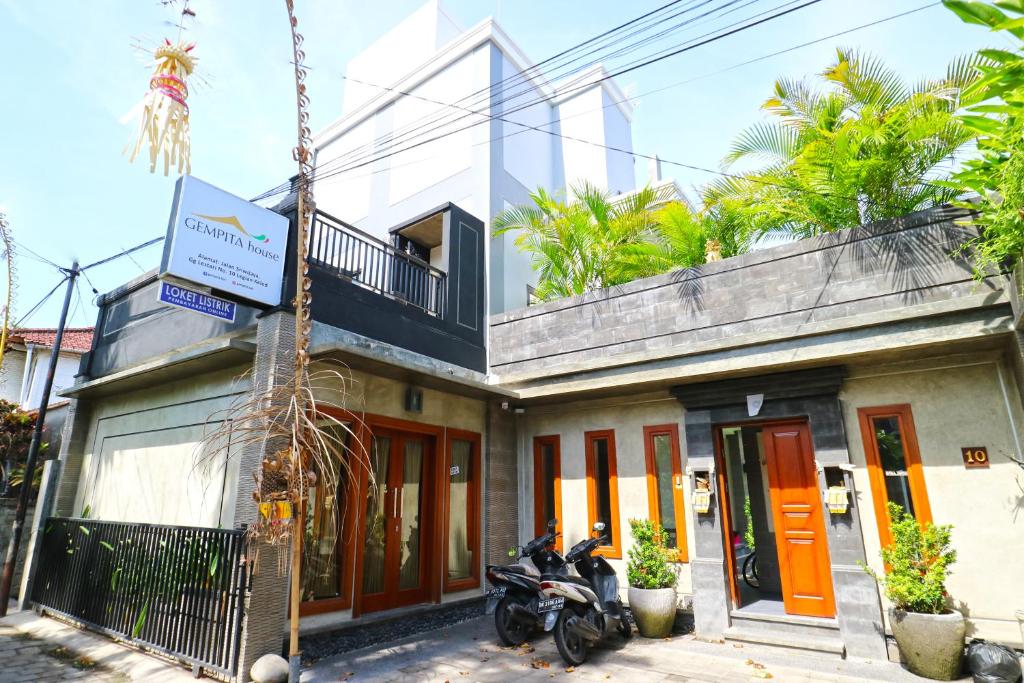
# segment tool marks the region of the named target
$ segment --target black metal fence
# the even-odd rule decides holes
[[[31,600],[47,611],[63,615],[93,628],[197,666],[233,676],[237,671],[247,574],[244,558],[244,530],[233,530],[112,522],[71,518],[49,518],[43,530],[42,547]]]
[[[358,285],[416,307],[441,319],[445,317],[446,274],[423,260],[400,250],[330,216],[318,211],[314,215],[310,238],[309,258],[314,264]]]

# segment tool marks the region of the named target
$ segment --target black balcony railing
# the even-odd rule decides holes
[[[417,308],[440,319],[445,319],[447,278],[445,273],[424,261],[322,212],[317,211],[314,215],[310,238],[309,260],[314,266],[324,269],[357,285]]]
[[[31,600],[46,611],[62,615],[96,630],[208,670],[234,676],[237,671],[247,574],[244,558],[245,531],[127,523],[67,518],[49,518],[45,524],[37,572]]]

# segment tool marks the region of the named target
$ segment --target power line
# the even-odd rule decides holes
[[[70,276],[65,274],[65,277],[60,281],[38,302],[25,314],[15,323],[14,328],[18,328],[22,326],[22,323],[32,315],[67,281]]]
[[[577,113],[567,118],[574,118],[615,106],[623,102],[658,93],[703,79],[717,75],[799,49],[891,21],[941,4],[934,2],[910,10],[886,17],[854,27],[732,65],[716,71],[707,73],[618,100],[614,100],[603,106]],[[354,179],[367,177],[395,169],[427,162],[439,156],[435,155],[396,165],[347,178]],[[478,146],[526,133],[536,128],[516,122],[522,129],[472,144]],[[385,86],[349,78],[369,86],[387,90],[394,90]],[[555,125],[561,121],[554,121],[546,124],[540,124],[541,128]],[[457,106],[452,103],[438,102],[444,106]],[[330,178],[317,181],[323,183],[329,182]],[[715,174],[720,172],[707,170]],[[420,97],[410,94],[411,97]],[[634,151],[628,154],[635,155]]]
[[[395,148],[402,139],[419,130],[423,131],[404,142],[414,142],[415,138],[432,133],[475,115],[490,117],[486,111],[501,108],[504,115],[515,113],[555,98],[563,98],[575,92],[592,86],[625,71],[620,70],[603,78],[583,81],[579,78],[559,87],[550,95],[535,96],[517,104],[507,111],[504,105],[525,95],[536,95],[536,89],[532,88],[501,97],[478,109],[464,109],[468,112],[431,127],[425,124],[410,132],[392,136],[383,147],[374,143],[355,148],[323,164],[319,164],[314,171],[325,172],[330,167],[346,161],[357,162],[367,159],[380,152]],[[779,5],[723,27],[718,28],[677,45],[651,54],[625,65],[634,66],[643,60],[662,55],[669,50],[682,47],[692,49],[703,44],[696,42],[711,37],[718,38],[715,34],[791,4],[799,0],[788,0]],[[669,31],[692,23],[735,4],[741,0],[732,0],[724,5],[682,22]],[[634,50],[646,43],[646,38],[630,46],[619,50],[614,56]],[[596,64],[601,60],[594,60],[558,77],[565,77]],[[720,17],[750,5],[758,0],[749,0],[745,5],[723,12]],[[470,125],[448,132],[452,135],[482,122],[478,121]],[[419,145],[413,144],[403,149],[410,149]],[[425,140],[424,144],[431,142],[434,138]],[[500,94],[504,94],[504,89],[499,89]]]
[[[506,119],[500,116],[484,115],[491,119],[496,119],[519,126],[520,130],[502,135],[477,144],[484,144],[523,133],[532,130],[556,137],[606,149],[631,156],[652,160],[657,159],[666,164],[737,180],[747,181],[766,186],[829,198],[844,199],[848,201],[861,201],[860,198],[817,191],[775,183],[759,178],[720,171],[688,163],[645,154],[547,130],[544,126],[554,126],[556,122],[534,126]],[[730,66],[724,69],[681,81],[642,94],[651,94],[721,73],[831,39],[843,35],[891,21],[935,6],[940,3],[931,3],[910,10],[873,21]],[[455,105],[434,100],[403,91],[395,91],[402,95],[423,100],[444,106],[460,108]],[[315,179],[321,182],[346,171],[342,169],[327,174],[322,178]],[[366,85],[387,90],[395,90],[389,87],[362,81],[357,81]],[[600,110],[614,105],[618,102],[612,102],[597,109]],[[380,169],[371,173],[383,172],[390,169]]]
[[[456,123],[461,120],[476,114],[487,116],[484,112],[489,108],[496,108],[525,94],[536,93],[533,88],[508,95],[502,85],[506,80],[477,92],[487,92],[492,99],[495,93],[503,96],[490,102],[480,110],[471,110],[468,114],[452,117],[442,112],[435,112],[409,124],[414,128],[394,131],[366,144],[347,151],[335,158],[318,165],[314,172],[326,172],[328,167],[351,160],[356,161],[364,160],[379,152],[395,148],[403,138],[421,137]],[[566,93],[573,92],[581,87],[590,87],[593,83],[589,81],[574,89],[567,87],[580,83],[579,79],[554,90],[552,94],[534,98],[517,106],[517,108],[503,113],[513,113],[556,97],[564,97]],[[684,21],[678,26],[683,26],[694,22],[715,12],[735,4],[741,0],[732,0],[721,7]],[[255,201],[289,190],[289,184],[284,183],[254,198]],[[598,60],[593,60],[573,70],[570,74],[587,67],[596,64]],[[431,138],[404,148],[409,149],[432,141],[438,138]],[[451,131],[447,134],[454,134],[481,122],[477,122]],[[693,39],[688,42],[709,36],[724,29],[720,28]],[[459,99],[453,104],[459,104],[474,96],[470,95]],[[706,0],[694,9],[708,4],[711,0]],[[786,4],[791,4],[798,0],[788,0]],[[476,106],[476,103],[469,103],[469,107]],[[561,74],[557,77],[563,77],[569,74]],[[735,26],[741,22],[737,22],[729,26]],[[411,138],[405,142],[413,142]]]
[[[163,235],[126,250],[122,249],[119,253],[92,263],[80,268],[81,272],[117,259],[123,257],[147,247],[151,246],[165,239]]]
[[[20,248],[36,259],[38,261],[51,266],[59,270],[63,269],[58,264],[44,257],[12,237],[12,241]]]
[[[560,52],[518,72],[460,98],[457,103],[472,102],[466,106],[476,106],[490,99],[495,92],[504,93],[506,88],[531,81],[539,77],[550,83],[557,69],[594,54],[597,50],[593,49],[560,65],[552,63],[580,49],[613,35],[623,29],[648,19],[677,4],[680,0],[676,0]],[[390,132],[366,144],[349,151],[345,154],[357,153],[366,147],[373,148],[423,129],[443,119],[447,114],[434,112],[409,123],[404,127]],[[654,26],[708,4],[713,0],[704,0],[692,8],[697,0],[691,0],[688,7],[677,13],[657,20],[649,26]],[[546,67],[546,73],[540,73],[540,67]],[[631,35],[635,35],[639,31],[634,31]]]
[[[757,20],[704,39],[699,42],[676,49],[670,52],[636,62],[614,72],[588,82],[581,86],[568,90],[559,91],[558,96],[563,97],[567,94],[583,88],[589,88],[595,84],[649,65],[760,25],[817,3],[822,0],[808,0],[797,6],[783,10]],[[343,172],[347,172],[379,161],[473,127],[483,122],[479,121],[411,144],[398,150],[387,151],[372,158],[357,162],[343,168],[334,170],[322,175],[314,173],[312,180],[321,180]],[[268,191],[252,200],[258,201],[290,190],[292,184],[288,183]],[[502,114],[514,113],[534,104],[528,104]],[[480,113],[484,118],[506,120],[501,117]],[[514,121],[508,123],[524,125]]]

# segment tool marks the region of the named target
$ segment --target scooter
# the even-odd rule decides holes
[[[546,533],[514,551],[520,561],[510,565],[487,565],[486,575],[492,587],[487,593],[487,614],[494,614],[497,633],[501,642],[508,646],[518,646],[525,642],[532,631],[540,627],[549,632],[554,626],[558,613],[549,613],[548,617],[539,613],[539,606],[542,600],[541,583],[542,579],[553,579],[568,576],[568,566],[560,554],[552,548],[558,535],[556,531],[557,520],[553,519],[548,522]]]
[[[558,614],[554,628],[554,639],[560,655],[568,665],[577,666],[586,661],[589,647],[616,630],[625,639],[632,638],[632,626],[620,600],[617,574],[604,557],[592,557],[592,551],[609,539],[602,534],[605,524],[598,521],[593,528],[598,535],[577,544],[565,555],[565,561],[574,565],[579,577],[570,576],[542,580],[541,588],[547,599],[539,606],[542,614],[554,609]]]

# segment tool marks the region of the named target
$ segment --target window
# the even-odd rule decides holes
[[[534,525],[535,537],[546,533],[547,522],[553,518],[558,520],[556,531],[561,532],[563,528],[561,501],[560,446],[559,436],[555,435],[534,437]],[[556,547],[561,553],[563,547],[563,537],[557,536]]]
[[[677,549],[679,561],[686,562],[688,558],[683,497],[683,485],[679,447],[678,426],[674,424],[644,427],[644,437],[650,519],[662,525],[666,531],[666,542],[669,547]]]
[[[349,502],[355,497],[352,488],[354,483],[350,477],[351,455],[354,425],[350,422],[330,422],[323,425],[336,461],[337,486],[334,491],[324,490],[325,477],[309,487],[304,513],[305,523],[301,592],[302,600],[301,610],[305,615],[351,607],[351,571],[349,563],[344,562],[344,558],[351,553],[350,545],[343,540],[343,530],[351,528],[354,523],[354,508]]]
[[[884,548],[891,543],[887,502],[896,503],[922,523],[931,522],[931,516],[911,409],[908,404],[863,408],[858,410],[869,476],[881,543]]]
[[[479,586],[479,494],[480,438],[478,434],[449,429],[448,434],[448,443],[446,465],[448,488],[446,499],[446,519],[445,592],[468,589]]]
[[[608,538],[608,544],[597,549],[596,553],[614,558],[621,558],[621,539],[619,525],[617,478],[614,431],[610,430],[585,432],[589,528],[599,521],[606,525],[604,533]]]

